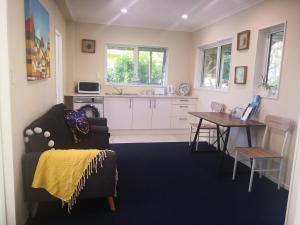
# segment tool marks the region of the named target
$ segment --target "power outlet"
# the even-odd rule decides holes
[[[16,83],[16,79],[13,69],[10,69],[10,83],[11,85],[15,85]]]
[[[100,73],[98,72],[96,72],[96,79],[99,80],[100,80]]]

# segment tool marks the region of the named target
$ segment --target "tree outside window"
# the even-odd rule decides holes
[[[165,81],[166,73],[165,69],[166,65],[166,48],[139,47],[133,47],[111,46],[107,46],[107,77],[106,82],[114,84],[130,84],[153,85],[163,85]]]
[[[203,60],[201,68],[202,68],[201,81],[201,87],[218,88],[228,88],[229,82],[230,67],[231,57],[231,53],[232,43],[228,44],[220,44],[213,47],[200,49],[203,54]]]

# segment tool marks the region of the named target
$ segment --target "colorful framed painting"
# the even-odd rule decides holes
[[[50,78],[50,51],[49,28],[49,14],[45,8],[41,4],[38,0],[25,0],[25,21],[26,43],[26,51],[27,73],[27,80],[30,81],[40,80]]]

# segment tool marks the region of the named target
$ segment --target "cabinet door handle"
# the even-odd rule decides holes
[[[151,110],[152,104],[152,100],[150,98],[149,103],[149,107]]]
[[[184,99],[180,99],[181,102],[188,102],[189,100]]]
[[[185,106],[181,105],[180,108],[188,108],[188,106]]]
[[[130,99],[129,109],[130,108],[132,108],[132,99]]]
[[[154,108],[156,108],[156,98],[154,101]]]
[[[186,119],[188,118],[179,118],[179,120],[184,121],[188,120]]]

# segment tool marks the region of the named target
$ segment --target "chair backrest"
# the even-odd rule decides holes
[[[293,121],[292,120],[277,116],[271,115],[267,115],[265,119],[265,122],[268,127],[273,128],[280,130],[284,132],[287,132],[291,130],[293,125]]]
[[[290,133],[293,127],[293,121],[289,119],[277,116],[271,115],[267,115],[265,119],[266,127],[265,132],[263,138],[263,146],[264,148],[266,144],[266,140],[267,136],[271,129],[274,129],[284,132],[284,138],[281,150],[281,153],[282,157],[285,149],[286,149],[287,145],[287,140]]]
[[[224,112],[225,110],[225,104],[220,103],[216,102],[212,101],[214,102],[211,102],[211,111],[214,112]]]

